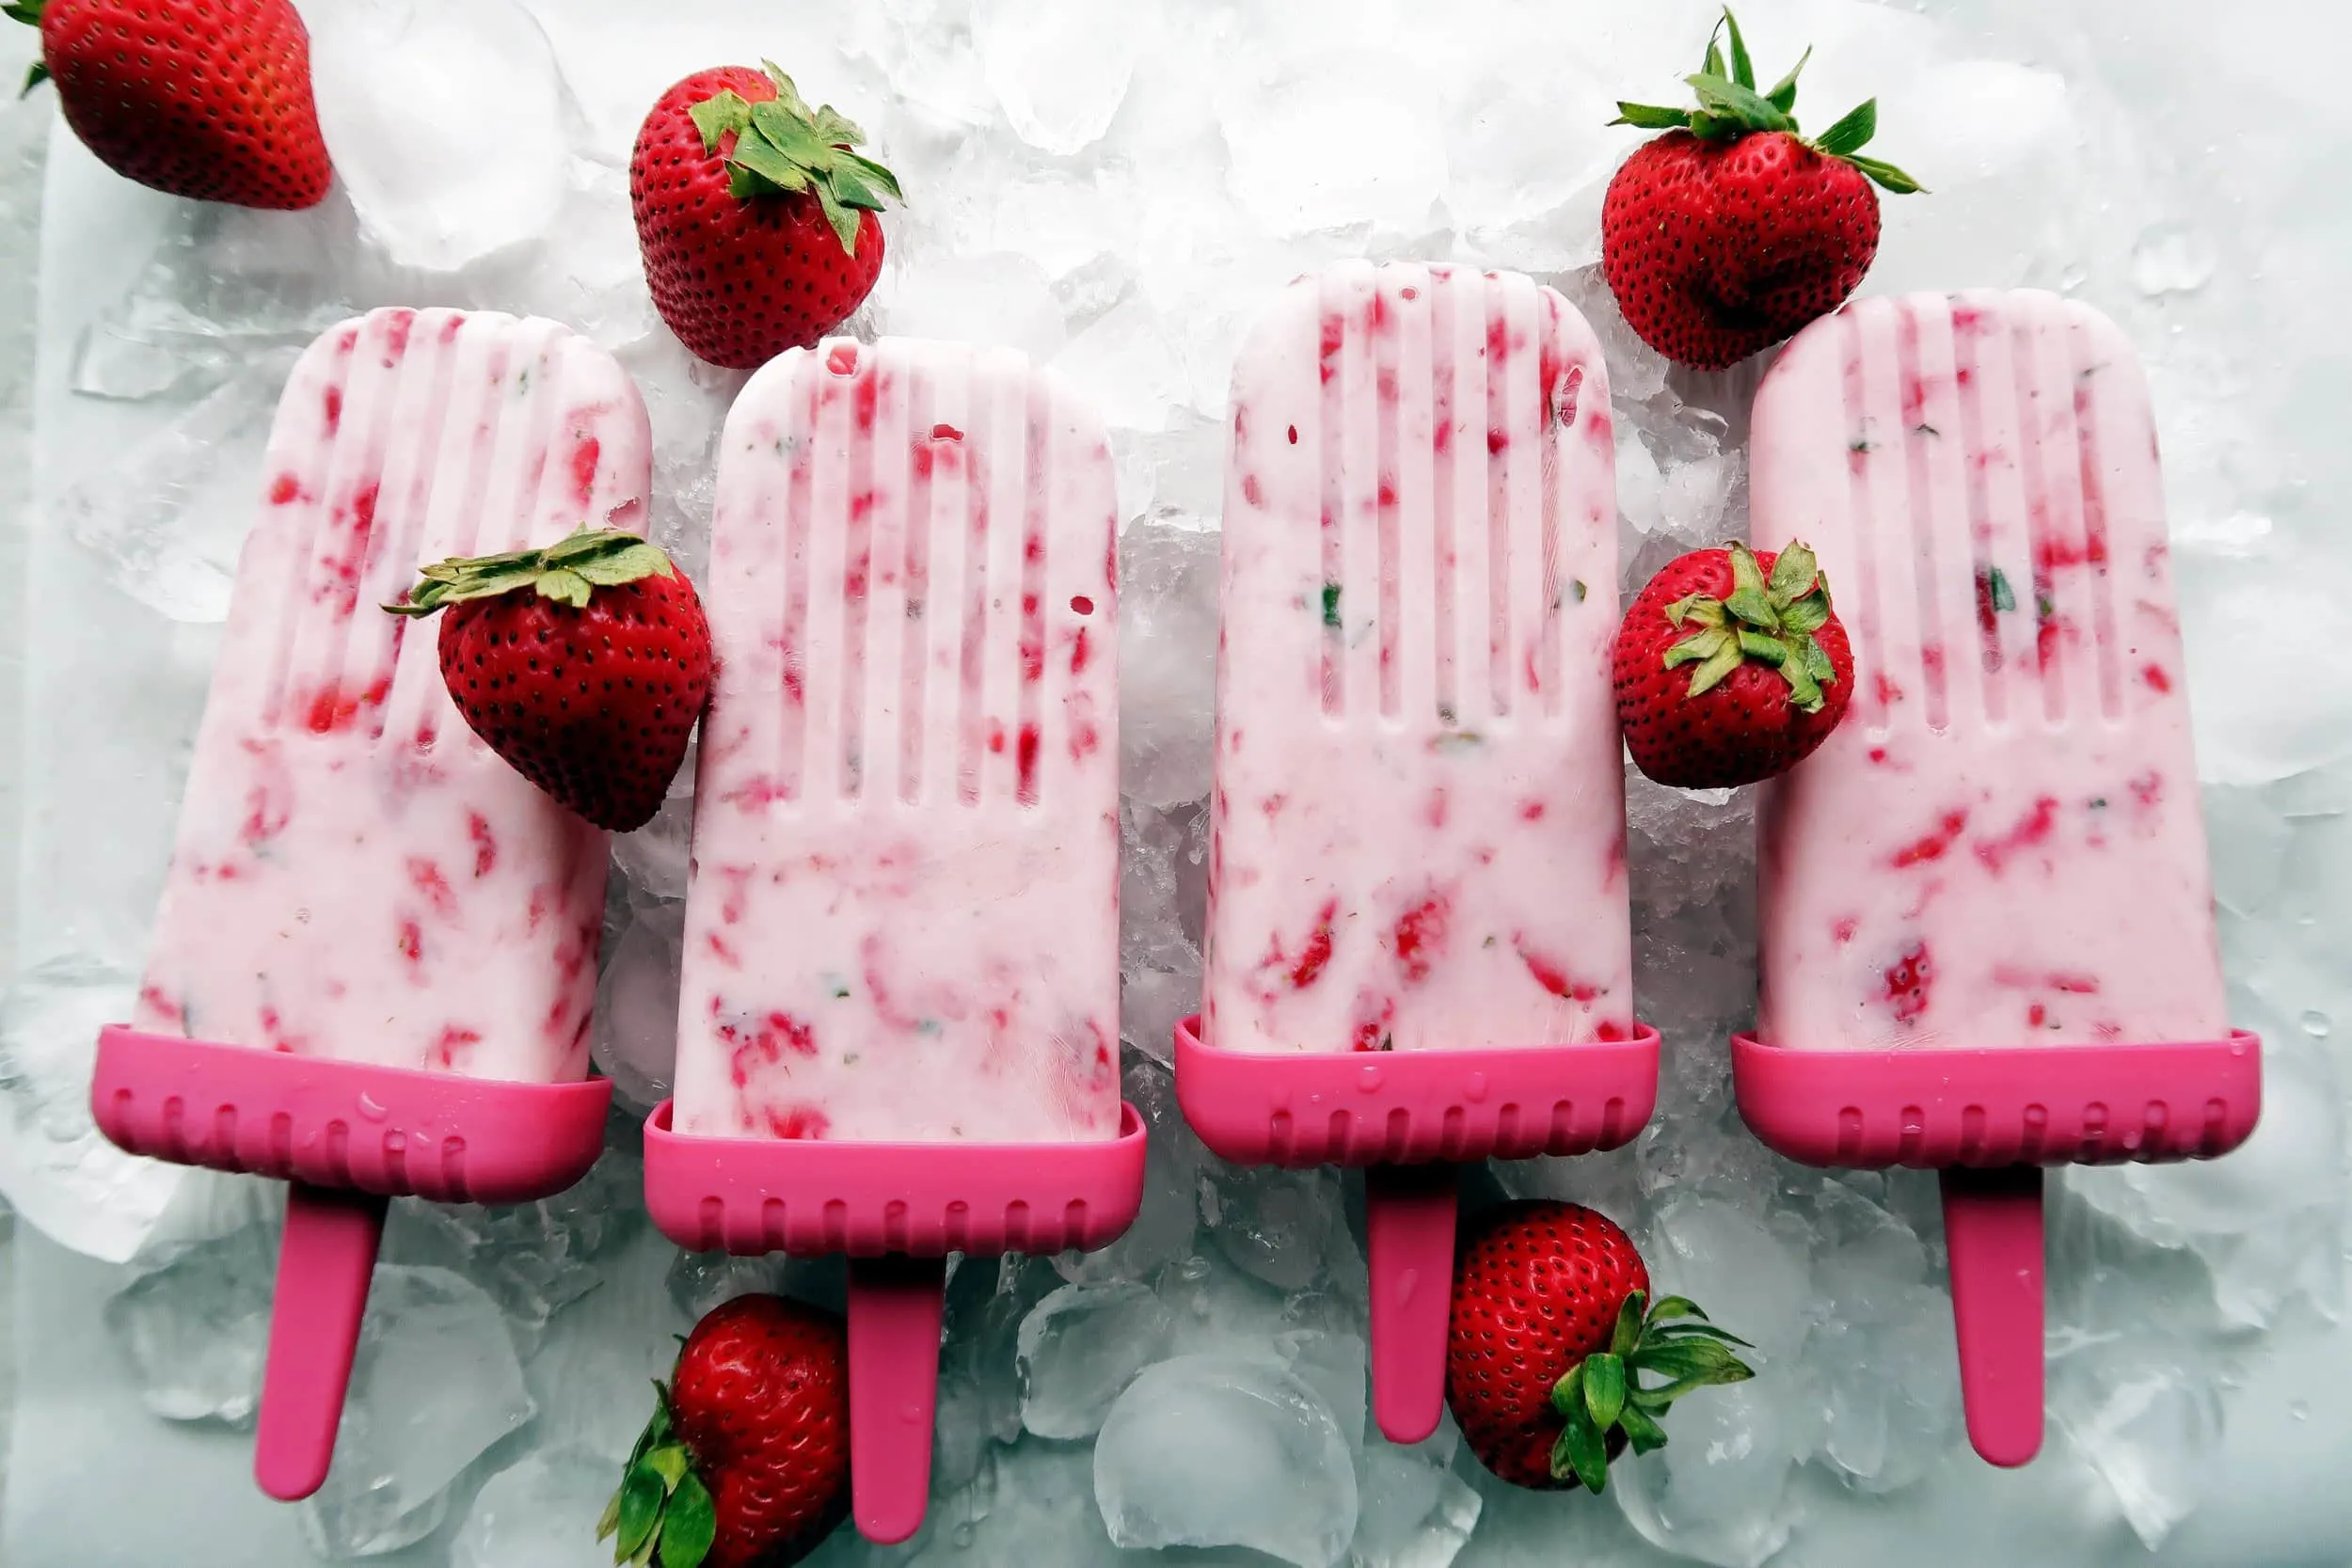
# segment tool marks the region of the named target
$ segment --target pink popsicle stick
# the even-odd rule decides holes
[[[385,1196],[347,1190],[329,1190],[294,1180],[290,1184],[257,1436],[255,1476],[262,1491],[280,1501],[295,1501],[316,1493],[328,1474],[389,1201]]]
[[[1436,1431],[1442,1410],[1457,1200],[1457,1171],[1453,1164],[1440,1163],[1416,1165],[1375,1164],[1366,1169],[1366,1199],[1371,1346],[1375,1418],[1392,1443],[1416,1444]]]
[[[928,1503],[944,1304],[945,1259],[894,1255],[849,1260],[848,1323],[852,1500],[855,1522],[866,1538],[884,1545],[906,1540],[920,1528]]]
[[[1947,1167],[1939,1173],[1951,1270],[1963,1404],[1972,1445],[1985,1460],[2000,1466],[2021,1466],[2035,1457],[2042,1444],[2044,1421],[2043,1175],[2039,1166],[2015,1165],[1994,1168]]]

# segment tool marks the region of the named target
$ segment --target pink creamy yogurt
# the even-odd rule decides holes
[[[1605,365],[1590,328],[1557,294],[1519,276],[1357,262],[1295,284],[1251,337],[1234,372],[1234,429],[1226,511],[1203,1037],[1217,1049],[1268,1053],[1508,1046],[1627,1038],[1633,1016],[1620,749],[1607,653],[1617,615],[1613,451]]]
[[[1109,451],[1098,422],[1061,387],[1009,353],[891,339],[870,346],[838,340],[784,356],[753,377],[723,430],[707,603],[719,669],[702,734],[675,1085],[675,1126],[685,1133],[896,1141],[1039,1141],[1112,1136],[1119,1117],[1115,502]]]
[[[485,313],[382,309],[326,333],[299,360],[283,395],[266,452],[262,515],[247,539],[193,762],[135,1022],[147,1030],[348,1061],[527,1082],[559,1082],[583,1074],[605,874],[605,837],[543,796],[487,750],[453,707],[437,670],[437,621],[409,622],[378,609],[412,586],[421,562],[552,542],[581,523],[643,530],[651,472],[648,420],[631,382],[607,354],[554,323]]]
[[[1774,1045],[1821,1049],[2203,1040],[2224,1037],[2226,1021],[2154,436],[2145,383],[2127,340],[2101,315],[2051,295],[2024,292],[1867,300],[1805,330],[1772,370],[1756,404],[1753,451],[1754,543],[1773,549],[1798,537],[1815,546],[1856,648],[1857,686],[1847,719],[1818,752],[1770,790],[1762,816],[1762,1038]]]

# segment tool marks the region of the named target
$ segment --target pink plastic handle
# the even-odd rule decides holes
[[[2032,1461],[2042,1445],[2044,1423],[2044,1297],[2043,1176],[2039,1166],[2013,1165],[1993,1168],[1947,1167],[1939,1173],[1949,1255],[1965,1419],[1973,1447],[1988,1463],[2016,1467]]]
[[[852,1511],[859,1532],[879,1544],[893,1544],[913,1536],[923,1522],[929,1496],[945,1290],[945,1259],[890,1255],[850,1259],[848,1298]]]
[[[1453,1164],[1372,1165],[1365,1171],[1371,1345],[1375,1414],[1381,1431],[1394,1444],[1418,1444],[1436,1430],[1442,1413],[1457,1202],[1457,1172]]]
[[[316,1187],[296,1180],[290,1183],[257,1435],[255,1476],[263,1493],[281,1501],[297,1501],[317,1492],[328,1474],[389,1199],[377,1195]]]

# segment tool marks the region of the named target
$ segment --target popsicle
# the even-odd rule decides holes
[[[835,340],[771,360],[737,400],[722,436],[707,607],[718,670],[700,750],[674,1102],[658,1109],[647,1132],[647,1203],[664,1231],[695,1249],[849,1254],[853,1516],[872,1539],[899,1541],[920,1525],[928,1489],[945,1255],[1102,1245],[1125,1227],[1140,1200],[1142,1126],[1119,1095],[1116,510],[1108,446],[1097,422],[1068,390],[1015,355],[927,341]]]
[[[1617,606],[1613,435],[1606,371],[1594,334],[1561,296],[1523,277],[1416,264],[1351,262],[1294,284],[1248,340],[1235,369],[1226,512],[1203,1015],[1178,1028],[1178,1091],[1209,1147],[1236,1162],[1369,1164],[1375,1403],[1383,1430],[1399,1442],[1425,1437],[1439,1417],[1454,1220],[1453,1162],[1613,1148],[1639,1132],[1654,1101],[1657,1037],[1634,1020],[1621,756],[1607,656]]]
[[[2148,388],[2127,338],[2086,305],[2023,290],[1865,300],[1804,330],[1772,368],[1754,406],[1753,534],[1758,548],[1806,541],[1836,583],[1854,639],[1857,686],[1847,719],[1814,755],[1768,788],[1760,817],[1761,986],[1757,1028],[1734,1046],[1741,1109],[1768,1144],[1814,1164],[1941,1165],[1970,1434],[1988,1460],[2021,1465],[2037,1451],[2042,1431],[2041,1166],[2074,1162],[2212,1157],[2243,1141],[2259,1112],[2259,1042],[2228,1027]]]
[[[643,530],[651,471],[648,420],[631,382],[609,355],[557,324],[489,313],[382,309],[323,335],[293,370],[267,444],[259,518],[246,543],[181,811],[177,840],[134,1019],[103,1034],[93,1085],[94,1114],[110,1139],[134,1152],[291,1181],[258,1442],[257,1479],[279,1498],[305,1497],[325,1480],[388,1197],[507,1203],[548,1195],[578,1180],[599,1151],[609,1084],[583,1082],[605,877],[606,837],[555,804],[492,755],[454,711],[438,671],[434,636],[378,608],[403,594],[425,562],[552,542],[581,523]]]

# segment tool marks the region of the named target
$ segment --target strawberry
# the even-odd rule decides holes
[[[1649,1280],[1643,1261],[1622,1228],[1594,1211],[1567,1203],[1521,1199],[1488,1212],[1470,1233],[1455,1271],[1448,1342],[1447,1402],[1469,1447],[1492,1474],[1514,1484],[1536,1489],[1605,1488],[1607,1465],[1629,1446],[1645,1454],[1667,1442],[1659,1420],[1677,1399],[1699,1387],[1746,1380],[1754,1372],[1726,1347],[1747,1342],[1709,1323],[1696,1305],[1677,1296],[1648,1303]],[[1668,1380],[1645,1386],[1643,1372]]]
[[[1620,625],[1612,654],[1619,721],[1632,757],[1643,772],[1659,783],[1687,788],[1728,787],[1783,773],[1816,749],[1839,723],[1852,687],[1852,657],[1845,630],[1832,609],[1828,585],[1810,550],[1797,543],[1776,556],[1735,543],[1677,557],[1642,589]],[[1698,666],[1687,678],[1676,672],[1685,663]]]
[[[686,1338],[667,1386],[657,1383],[657,1405],[598,1527],[598,1540],[616,1536],[615,1561],[684,1568],[785,1568],[815,1549],[849,1512],[848,1387],[845,1332],[840,1319],[803,1303],[754,1293],[730,1300],[704,1316]]]
[[[437,644],[442,677],[460,714],[487,745],[533,784],[595,825],[622,832],[644,825],[660,809],[707,694],[713,663],[707,625],[694,589],[660,548],[627,531],[582,529],[549,547],[430,564],[405,600],[384,608],[395,614],[424,617],[447,608]]]
[[[1867,101],[1812,141],[1802,139],[1791,113],[1804,59],[1769,92],[1760,94],[1739,26],[1727,8],[1717,30],[1728,30],[1729,69],[1711,37],[1703,71],[1687,78],[1701,105],[1692,111],[1621,103],[1618,122],[1668,132],[1639,148],[1612,179],[1603,208],[1603,273],[1629,324],[1644,341],[1670,359],[1703,369],[1726,367],[1781,340],[1846,300],[1875,259],[1881,216],[1872,182],[1899,195],[1922,188],[1900,169],[1857,152],[1876,132],[1876,100]]]
[[[854,150],[864,133],[829,105],[811,112],[787,76],[771,63],[765,73],[730,66],[689,75],[663,94],[641,127],[630,165],[631,201],[648,283],[660,315],[690,351],[712,364],[753,369],[787,349],[812,345],[847,317],[871,290],[883,261],[883,235],[877,216],[884,197],[901,198],[889,169]]]
[[[64,118],[86,148],[119,174],[172,196],[285,211],[314,206],[326,197],[333,174],[313,105],[307,31],[290,0],[11,0],[0,12],[40,27],[41,58],[30,71],[24,88],[54,78]]]

